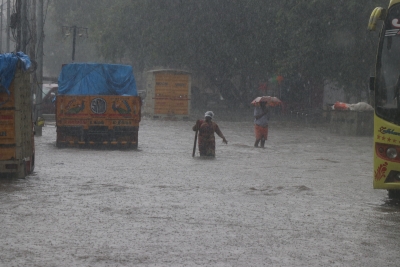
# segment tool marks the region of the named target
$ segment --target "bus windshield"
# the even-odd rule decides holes
[[[390,8],[388,12],[389,12],[383,28],[382,36],[383,40],[380,44],[380,55],[378,55],[377,76],[375,96],[376,114],[384,119],[396,124],[396,125],[400,125],[400,3]]]

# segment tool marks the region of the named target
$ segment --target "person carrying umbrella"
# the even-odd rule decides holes
[[[228,143],[226,139],[215,122],[212,121],[214,114],[212,111],[206,111],[204,120],[197,120],[196,124],[192,127],[193,131],[198,131],[198,144],[200,156],[215,157],[215,138],[214,133],[217,133],[218,136],[222,138],[224,143],[226,144]]]
[[[255,105],[254,112],[254,126],[256,141],[255,139],[254,147],[258,147],[258,146],[261,140],[261,148],[264,148],[268,135],[268,132],[269,112],[265,102],[260,100],[259,105]]]

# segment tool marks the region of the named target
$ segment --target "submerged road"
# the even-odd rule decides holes
[[[331,134],[327,128],[271,122],[266,149],[255,148],[251,118],[244,122],[220,121],[216,120],[229,143],[225,146],[217,136],[217,159],[207,160],[191,156],[194,137],[193,122],[142,120],[139,133],[139,149],[132,151],[113,151],[78,149],[59,149],[55,147],[56,129],[53,125],[45,125],[42,137],[36,137],[36,166],[34,174],[22,180],[0,180],[0,266],[285,266],[399,266],[400,206],[395,202],[388,200],[386,191],[372,189],[372,137],[350,137]]]

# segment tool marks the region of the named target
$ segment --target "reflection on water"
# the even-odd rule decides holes
[[[400,211],[400,199],[391,199],[387,198],[389,199],[385,199],[383,205],[382,203],[381,207],[387,210],[392,210],[394,212]]]
[[[23,190],[20,186],[21,180],[2,175],[1,177],[0,175],[0,196],[4,193],[10,193]]]
[[[383,214],[392,216],[390,220],[396,220],[400,219],[400,199],[392,199],[387,196],[386,196],[378,203],[369,203],[369,207],[370,205],[375,211],[380,212],[376,214],[378,215]]]

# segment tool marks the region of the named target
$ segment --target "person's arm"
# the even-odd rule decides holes
[[[222,138],[224,143],[227,144],[228,142],[222,133],[217,124],[214,124],[215,132],[216,132],[218,136]]]
[[[200,127],[200,120],[197,120],[196,123],[192,128],[193,131],[197,131]]]
[[[255,120],[256,119],[258,120],[259,119],[268,113],[268,109],[263,110],[259,109],[256,109],[254,113]]]

